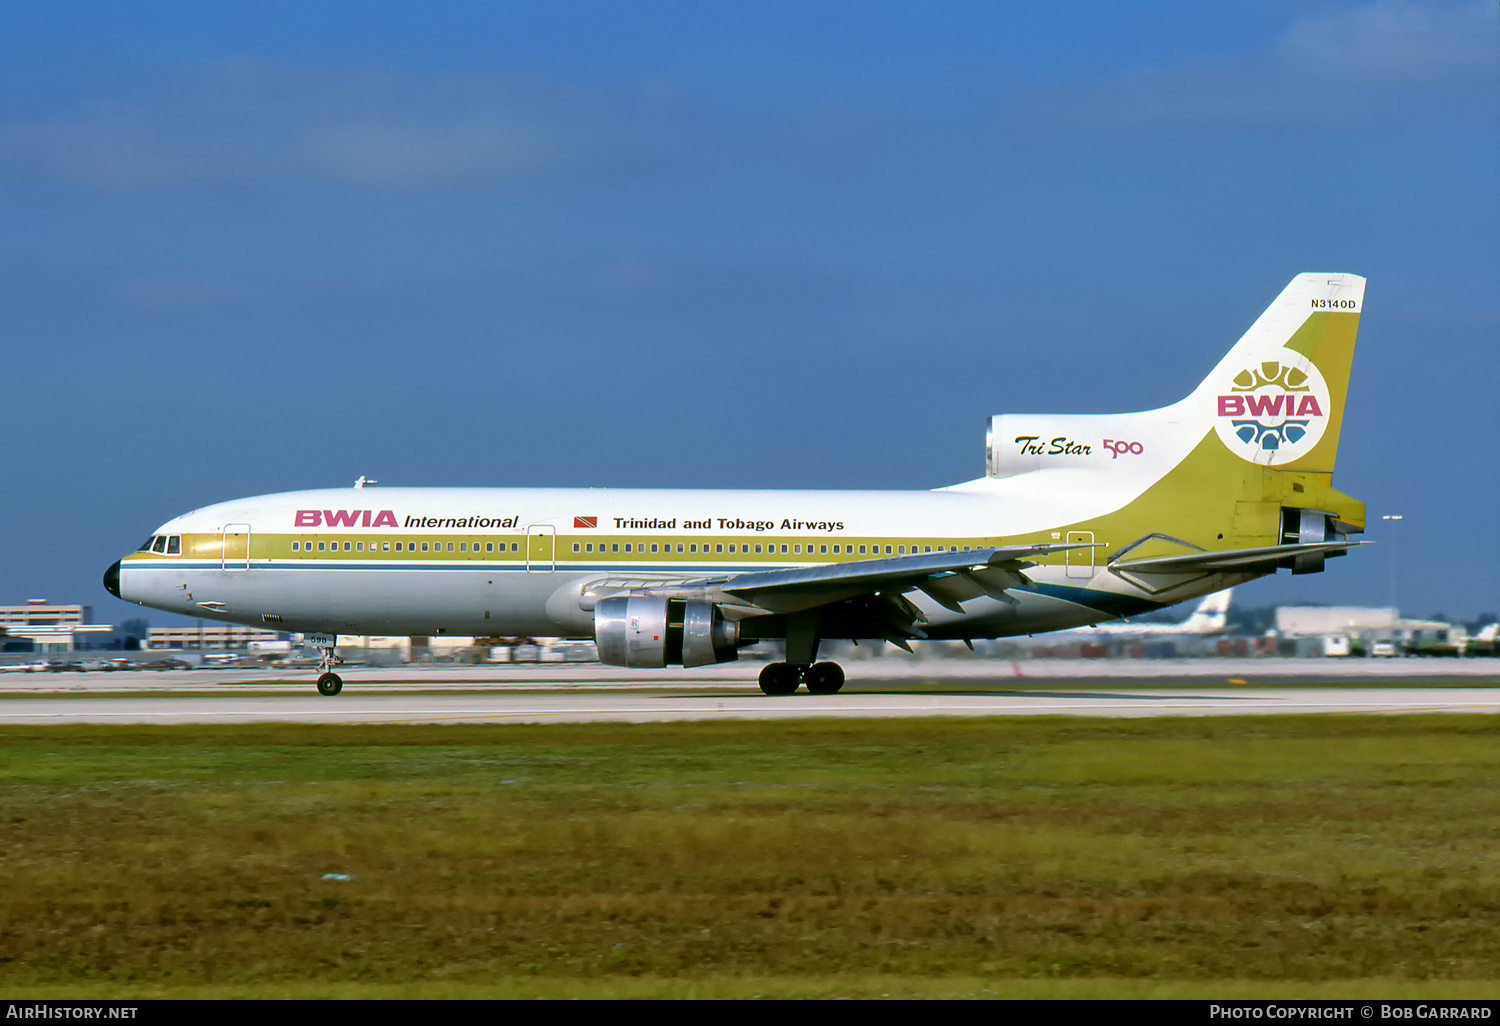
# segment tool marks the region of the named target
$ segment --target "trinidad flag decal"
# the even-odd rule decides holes
[[[574,529],[585,528],[597,528],[597,516],[574,516],[573,525]]]

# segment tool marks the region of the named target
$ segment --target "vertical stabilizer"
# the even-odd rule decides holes
[[[1183,622],[1182,629],[1184,633],[1203,634],[1221,633],[1225,628],[1232,589],[1225,589],[1206,596],[1192,614]]]
[[[1309,273],[1298,275],[1258,319],[1187,401],[1211,424],[1227,450],[1247,461],[1286,470],[1332,472],[1335,462],[1365,280],[1353,274]]]

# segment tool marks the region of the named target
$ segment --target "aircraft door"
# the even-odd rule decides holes
[[[1065,552],[1065,576],[1069,578],[1091,578],[1094,574],[1095,548],[1070,549]],[[1072,544],[1091,544],[1095,541],[1093,532],[1067,532],[1065,542]]]
[[[249,570],[250,539],[251,529],[249,524],[230,524],[223,527],[221,541],[221,570],[228,572],[243,572]]]
[[[555,554],[556,530],[554,526],[537,524],[527,526],[526,551],[527,571],[539,573],[552,572],[555,568]]]

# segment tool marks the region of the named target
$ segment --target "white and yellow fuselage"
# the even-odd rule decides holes
[[[1332,489],[1331,478],[1364,283],[1358,276],[1306,274],[1295,279],[1192,395],[1162,410],[1101,416],[1008,415],[991,420],[985,478],[943,489],[910,492],[356,488],[285,493],[219,503],[176,517],[106,574],[106,585],[123,599],[182,614],[293,631],[349,635],[597,636],[599,603],[610,596],[653,595],[664,601],[701,603],[737,624],[740,645],[801,630],[819,638],[990,638],[1071,628],[1157,609],[1287,567],[1309,573],[1350,546],[1346,534],[1363,529],[1364,505]]]
[[[1025,497],[980,485],[926,492],[351,488],[300,492],[238,500],[193,511],[161,526],[145,547],[120,562],[120,596],[185,615],[298,631],[387,635],[512,635],[592,637],[594,615],[586,594],[597,582],[730,576],[754,571],[846,563],[912,554],[983,549],[999,545],[1064,540],[1096,544],[1040,557],[1026,571],[1035,591],[1018,593],[1018,605],[978,595],[960,614],[926,599],[929,636],[996,637],[1076,626],[1157,608],[1164,603],[1105,570],[1101,551],[1112,539],[1029,526]],[[1213,577],[1169,598],[1177,602],[1236,582]]]

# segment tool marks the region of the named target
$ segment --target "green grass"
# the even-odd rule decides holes
[[[937,996],[1500,997],[1500,884],[1499,721],[1488,716],[1098,719],[1024,718],[496,726],[0,728],[0,996]]]

